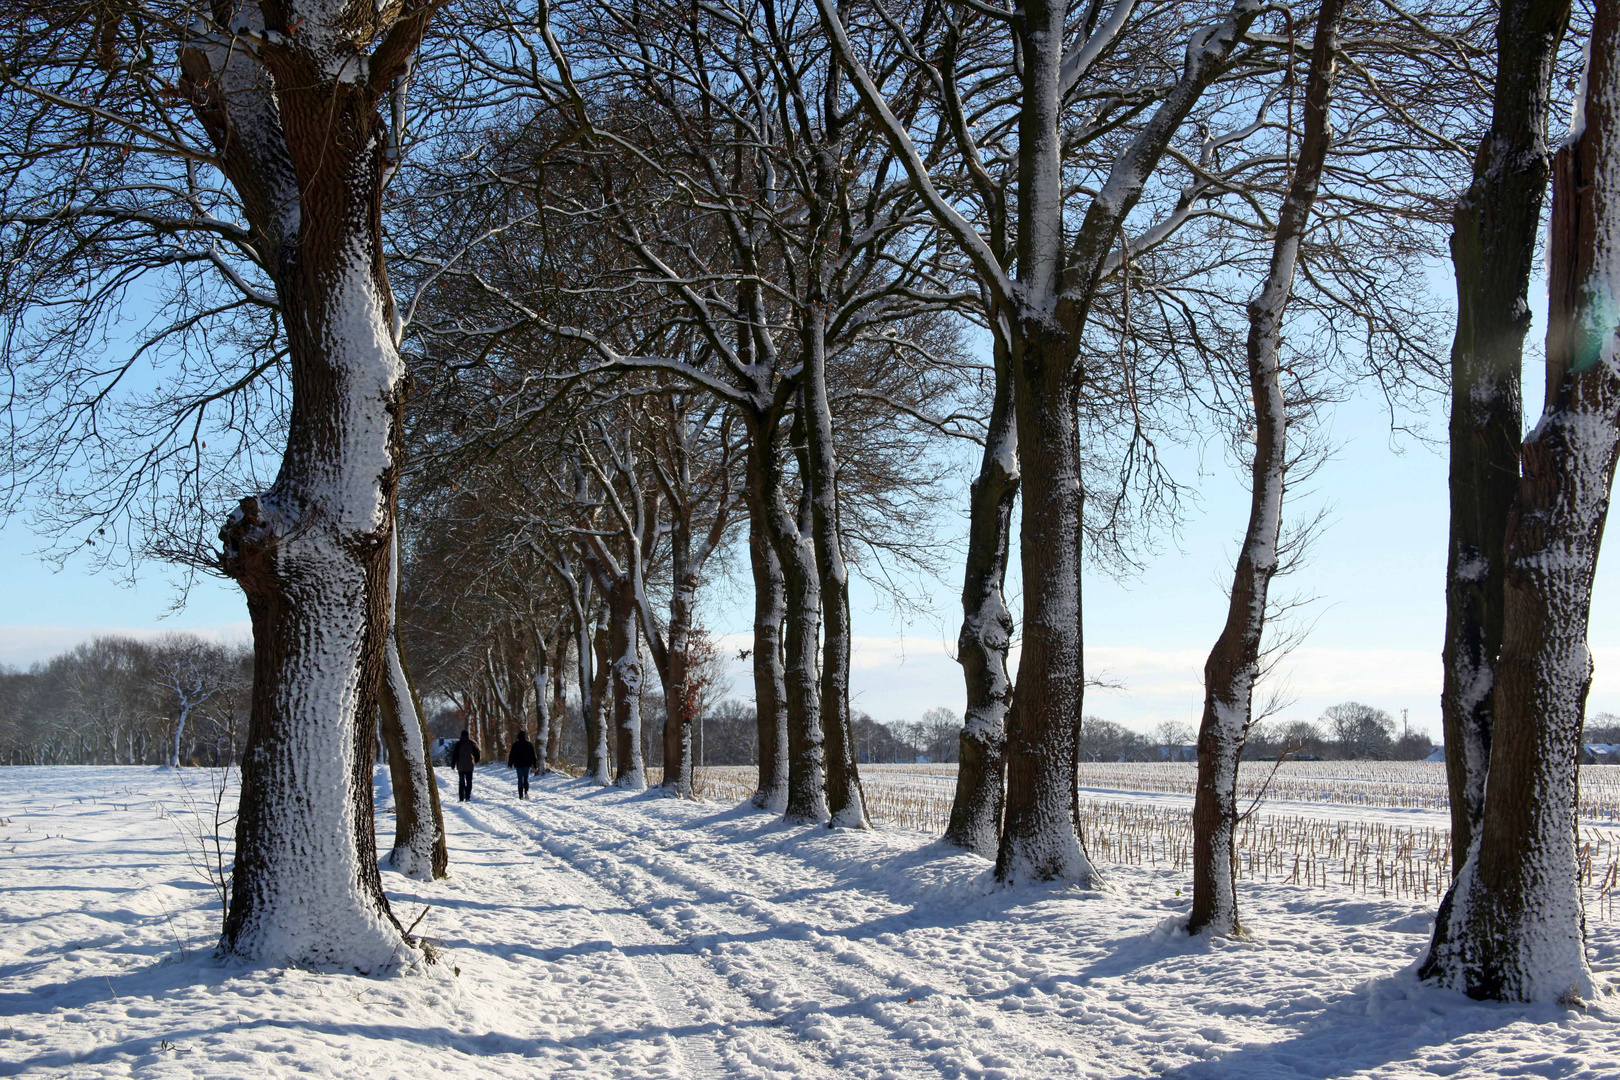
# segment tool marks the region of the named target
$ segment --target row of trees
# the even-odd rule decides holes
[[[108,764],[228,765],[237,759],[246,736],[252,669],[252,652],[241,646],[226,646],[189,634],[171,634],[149,640],[102,636],[23,672],[0,670],[0,761],[13,765]]]
[[[1578,61],[1567,0],[1403,6],[1245,0],[843,3],[553,0],[532,8],[474,0],[304,3],[299,0],[22,0],[0,20],[0,280],[10,392],[7,496],[95,558],[160,555],[233,577],[249,601],[255,661],[226,949],[241,956],[385,967],[409,955],[375,867],[369,767],[379,722],[400,806],[393,858],[410,873],[443,873],[445,855],[420,693],[456,700],[500,738],[532,718],[550,755],[573,683],[591,780],[645,787],[643,687],[662,689],[664,791],[690,796],[694,724],[711,694],[699,592],[742,547],[753,589],[758,804],[794,820],[866,827],[850,698],[851,573],[893,586],[941,565],[936,523],[949,463],[972,454],[959,650],[968,701],[949,842],[994,859],[1002,883],[1094,880],[1073,808],[1083,728],[1082,554],[1130,566],[1144,529],[1174,518],[1179,490],[1159,447],[1188,433],[1223,443],[1253,492],[1226,621],[1207,664],[1195,813],[1193,931],[1241,934],[1231,870],[1237,772],[1285,604],[1270,589],[1312,530],[1284,527],[1284,498],[1323,458],[1317,410],[1369,378],[1394,400],[1429,386],[1454,394],[1446,717],[1460,876],[1441,916],[1429,976],[1485,996],[1546,997],[1589,989],[1574,890],[1573,763],[1587,681],[1586,608],[1617,443],[1607,258],[1616,3],[1599,0],[1577,128],[1553,168],[1546,123]],[[1519,453],[1518,369],[1542,190],[1554,174],[1547,412]],[[1455,335],[1422,283],[1449,225],[1460,299]],[[1005,599],[1016,510],[1021,612]],[[214,542],[211,518],[226,495],[239,500]]]

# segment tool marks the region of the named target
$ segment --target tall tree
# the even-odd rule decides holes
[[[1302,141],[1294,175],[1278,214],[1269,273],[1249,307],[1247,361],[1254,427],[1250,514],[1234,572],[1226,622],[1205,664],[1205,698],[1198,739],[1198,774],[1193,813],[1193,897],[1188,932],[1227,935],[1240,933],[1234,876],[1238,770],[1244,742],[1253,718],[1253,695],[1258,676],[1270,585],[1279,565],[1279,545],[1288,458],[1288,409],[1281,352],[1284,317],[1332,135],[1330,112],[1339,44],[1341,0],[1323,0],[1317,18],[1306,84]]]
[[[1069,228],[1071,191],[1064,179],[1070,112],[1088,75],[1126,39],[1136,3],[1118,0],[1105,20],[1099,3],[1082,12],[1058,1],[1003,10],[978,4],[962,15],[989,20],[999,32],[993,64],[1011,77],[993,91],[1013,103],[1016,160],[1013,204],[985,235],[943,194],[909,127],[852,43],[835,0],[817,0],[823,21],[860,96],[940,227],[960,246],[1007,328],[1023,505],[1019,548],[1025,594],[1022,653],[1007,733],[1007,799],[996,872],[1000,881],[1090,880],[1094,874],[1078,832],[1075,764],[1084,687],[1081,623],[1082,455],[1078,417],[1083,380],[1080,363],[1088,317],[1116,238],[1171,142],[1208,87],[1228,69],[1262,7],[1254,0],[1241,0],[1189,36],[1179,77],[1165,85],[1141,88],[1155,106],[1107,171],[1076,228]],[[1124,104],[1104,93],[1105,102],[1086,122],[1116,124],[1109,114]],[[967,168],[985,167],[976,146]],[[920,55],[909,38],[904,53]],[[1015,252],[1009,274],[1005,253]]]
[[[1442,723],[1450,794],[1454,873],[1464,864],[1481,816],[1492,741],[1495,668],[1502,641],[1507,517],[1518,487],[1522,407],[1520,385],[1523,343],[1531,321],[1528,294],[1550,165],[1547,124],[1555,60],[1570,16],[1569,0],[1502,0],[1496,34],[1497,66],[1490,127],[1477,147],[1473,181],[1455,207],[1451,248],[1457,286],[1457,325],[1451,358],[1450,463],[1450,519],[1446,579],[1446,624],[1443,651]]]
[[[1587,637],[1592,587],[1620,443],[1620,188],[1620,2],[1597,0],[1583,88],[1569,136],[1552,165],[1553,206],[1548,255],[1549,295],[1545,404],[1539,421],[1521,443],[1519,480],[1505,522],[1503,628],[1492,693],[1494,721],[1482,810],[1465,860],[1441,908],[1423,976],[1477,997],[1524,1001],[1580,1001],[1594,990],[1584,946],[1584,920],[1578,882],[1576,807],[1580,734],[1593,667]]]

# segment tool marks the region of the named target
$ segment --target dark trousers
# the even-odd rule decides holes
[[[516,768],[518,789],[518,795],[520,799],[526,799],[529,789],[529,777],[530,769],[527,767]]]
[[[458,800],[463,801],[470,800],[472,789],[473,772],[470,770],[458,772],[459,781],[458,794]]]

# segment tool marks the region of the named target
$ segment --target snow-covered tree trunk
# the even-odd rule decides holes
[[[1276,574],[1287,461],[1285,396],[1280,351],[1284,315],[1291,294],[1299,251],[1308,226],[1331,139],[1330,111],[1341,15],[1341,0],[1323,0],[1318,16],[1306,84],[1303,131],[1295,173],[1278,215],[1268,276],[1249,308],[1247,359],[1254,428],[1250,514],[1235,569],[1226,622],[1206,662],[1204,706],[1198,738],[1198,774],[1193,815],[1193,896],[1188,932],[1226,936],[1241,934],[1234,877],[1235,835],[1238,823],[1237,784],[1241,755],[1250,724],[1271,579]]]
[[[176,721],[174,726],[168,763],[171,768],[178,768],[180,764],[183,736],[192,706],[190,702],[182,699],[179,707]]]
[[[666,657],[661,672],[664,678],[666,720],[663,735],[664,770],[662,788],[669,795],[685,799],[693,797],[693,762],[692,758],[695,697],[690,682],[689,655],[696,581],[690,567],[690,537],[688,531],[677,526],[672,537],[672,586],[668,620]]]
[[[552,730],[552,715],[548,699],[550,691],[551,672],[548,642],[536,631],[536,663],[533,681],[533,689],[536,718],[535,737],[533,743],[537,757],[536,768],[537,775],[543,775],[550,771],[551,747],[555,740]]]
[[[441,808],[428,745],[428,732],[399,648],[398,605],[398,543],[397,528],[390,544],[389,605],[384,681],[379,697],[380,734],[385,748],[394,800],[396,828],[389,864],[407,876],[427,881],[447,875],[448,859]]]
[[[1570,15],[1569,0],[1503,0],[1496,32],[1498,65],[1491,126],[1476,152],[1474,180],[1454,209],[1451,248],[1458,294],[1457,328],[1451,357],[1450,468],[1450,524],[1446,581],[1446,625],[1443,652],[1442,722],[1450,797],[1454,873],[1463,865],[1482,811],[1493,724],[1494,661],[1501,647],[1504,567],[1502,559],[1507,517],[1517,487],[1522,413],[1520,374],[1524,339],[1531,322],[1528,295],[1551,156],[1546,129],[1554,61]]]
[[[548,764],[553,765],[561,762],[560,746],[563,728],[567,718],[565,679],[565,668],[568,645],[566,636],[559,632],[556,656],[552,665],[552,696],[551,719],[548,727],[546,745],[546,757]]]
[[[750,411],[744,414],[749,427],[748,501],[755,520],[770,544],[781,579],[783,603],[782,628],[782,706],[786,722],[784,819],[797,822],[819,822],[827,820],[824,786],[823,741],[820,724],[817,679],[820,601],[816,560],[807,522],[788,507],[782,467],[778,455],[774,415]]]
[[[1089,887],[1095,877],[1074,820],[1079,723],[1083,701],[1080,539],[1083,493],[1079,473],[1079,439],[1074,388],[1053,344],[1028,338],[1015,353],[1015,400],[1033,404],[1019,411],[1017,429],[1024,494],[1020,539],[1023,582],[1027,599],[1017,688],[1008,716],[1006,744],[1007,787],[1005,821],[997,856],[997,880],[1012,883],[1063,879]]]
[[[785,675],[782,652],[782,628],[786,606],[783,572],[764,523],[765,510],[758,495],[759,482],[754,475],[755,464],[750,457],[748,482],[750,523],[749,548],[755,599],[752,659],[756,709],[758,784],[751,802],[758,808],[781,813],[787,806],[788,755],[788,730]]]
[[[961,247],[996,308],[1007,313],[1024,512],[1020,533],[1025,602],[1023,651],[1007,727],[1007,795],[996,873],[1003,882],[1061,879],[1086,882],[1094,876],[1077,830],[1076,766],[1083,687],[1080,560],[1083,494],[1079,472],[1079,354],[1091,304],[1116,238],[1172,140],[1208,87],[1222,74],[1262,8],[1258,0],[1235,0],[1224,18],[1191,31],[1181,74],[1113,165],[1077,228],[1068,230],[1073,193],[1065,186],[1066,104],[1091,63],[1116,43],[1135,5],[1118,4],[1105,22],[1088,19],[1072,49],[1067,41],[1070,6],[1045,0],[1028,0],[1009,23],[1012,49],[1005,62],[1017,79],[1016,228],[1016,282],[1007,278],[1001,237],[986,238],[934,184],[931,168],[851,43],[835,0],[817,0],[822,22],[865,107],[876,119],[935,220]],[[976,149],[969,148],[975,166],[984,169]]]
[[[382,891],[375,854],[371,775],[378,691],[386,668],[390,510],[399,465],[404,369],[394,341],[394,310],[381,250],[381,202],[389,140],[379,107],[405,72],[430,15],[429,7],[310,3],[240,7],[219,27],[198,26],[182,57],[182,88],[220,151],[222,168],[240,193],[273,278],[288,350],[293,401],[282,467],[269,491],[243,500],[221,531],[223,568],[245,591],[253,627],[255,656],[252,716],[244,761],[231,902],[221,940],[224,951],[249,959],[341,964],[369,971],[406,960],[410,952]]]
[[[637,599],[633,581],[626,575],[615,581],[609,591],[609,644],[612,710],[616,755],[614,785],[639,791],[647,788],[642,752],[640,703],[642,678],[639,644]]]
[[[590,643],[593,655],[593,669],[590,674],[590,709],[586,715],[587,753],[586,778],[605,787],[612,783],[612,742],[609,731],[612,706],[610,697],[612,657],[608,611],[605,605],[598,610]]]
[[[869,829],[858,769],[849,706],[849,680],[851,653],[848,569],[844,560],[839,521],[836,453],[826,377],[825,298],[813,295],[803,317],[804,373],[799,407],[804,419],[809,504],[823,618],[819,692],[820,727],[824,741],[826,798],[830,826]]]
[[[1503,636],[1493,689],[1494,725],[1481,820],[1466,859],[1441,909],[1423,976],[1476,997],[1523,1001],[1571,1001],[1589,997],[1594,986],[1584,949],[1584,920],[1578,883],[1576,811],[1579,745],[1592,664],[1587,638],[1592,586],[1620,443],[1620,0],[1600,0],[1596,6],[1585,88],[1570,137],[1553,162],[1553,201],[1548,259],[1549,293],[1546,406],[1521,448],[1521,476],[1506,529]]]
[[[958,640],[958,660],[963,668],[967,694],[966,713],[960,739],[958,779],[945,841],[987,858],[995,859],[999,844],[1005,785],[1005,722],[1013,691],[1007,659],[1014,624],[1004,596],[1012,511],[1017,497],[1019,480],[1009,352],[999,334],[995,346],[996,382],[980,470],[971,487],[968,542],[962,596],[964,618]]]

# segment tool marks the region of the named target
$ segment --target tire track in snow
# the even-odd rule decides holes
[[[736,1025],[710,1021],[707,1013],[715,1011],[707,998],[717,976],[678,936],[662,931],[644,919],[612,910],[626,900],[602,888],[593,875],[541,847],[548,869],[568,877],[568,889],[581,902],[636,979],[645,999],[664,1019],[664,1030],[688,1064],[687,1076],[700,1080],[733,1075],[714,1048]],[[741,1052],[757,1076],[784,1073],[795,1078],[833,1077],[840,1074],[806,1058],[792,1042],[774,1033],[775,1018],[762,1010],[720,978],[719,984],[732,999],[732,1011],[753,1014],[756,1030],[749,1033]],[[462,807],[489,832],[505,832],[531,842],[540,823],[520,811],[524,804],[486,804],[478,809]],[[485,809],[499,811],[519,827],[514,831],[493,822]],[[701,1030],[707,1021],[712,1022],[712,1031]],[[538,780],[530,790],[539,791]]]
[[[790,961],[801,1002],[840,1000],[840,1018],[870,1028],[880,1055],[855,1054],[884,1076],[903,1063],[902,1075],[1026,1076],[1028,1067],[1037,1066],[1042,1076],[1093,1075],[1086,1053],[1072,1044],[1086,1041],[1077,1021],[1059,1015],[1044,1023],[1041,1016],[979,1002],[957,976],[923,958],[834,931],[823,936],[786,903],[772,903],[740,890],[736,879],[721,878],[697,852],[724,850],[732,862],[739,854],[763,863],[792,860],[749,852],[745,843],[706,845],[681,827],[668,825],[633,804],[595,801],[588,807],[556,791],[548,808],[571,819],[575,826],[558,834],[592,838],[589,843],[542,836],[543,847],[593,876],[606,879],[631,906],[648,906],[637,891],[664,892],[659,901],[696,904],[713,929],[692,939],[744,943],[724,955],[724,973],[751,995],[780,1009],[783,959],[756,951],[749,940],[767,940]],[[1003,1052],[1014,1046],[1048,1049],[1020,1067]],[[801,1026],[814,1038],[824,1007],[801,1018]],[[797,861],[788,871],[800,880],[820,869]],[[937,1006],[914,1011],[910,1000],[936,998]],[[740,961],[756,969],[751,979],[737,970]],[[678,836],[682,852],[661,839]],[[802,984],[813,978],[818,992],[806,992]],[[928,969],[923,979],[912,977],[919,965]],[[805,1013],[803,1004],[787,1012]],[[957,984],[942,990],[938,982]]]

